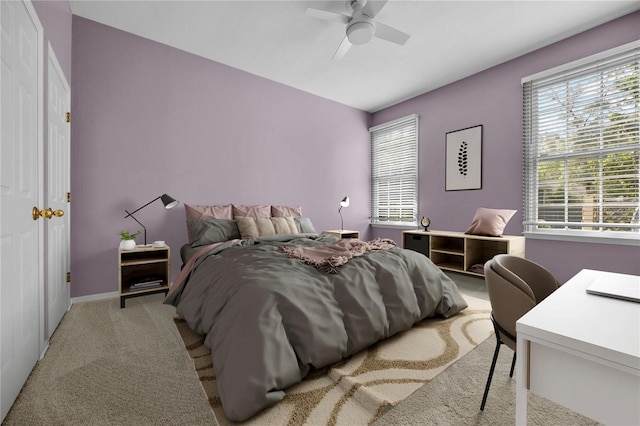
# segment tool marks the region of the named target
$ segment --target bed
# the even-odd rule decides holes
[[[189,243],[180,250],[185,264],[164,301],[176,307],[177,314],[186,321],[192,330],[205,336],[205,343],[210,349],[223,409],[229,420],[243,421],[283,399],[286,388],[299,382],[313,369],[324,367],[356,353],[381,340],[408,329],[425,318],[437,315],[448,317],[456,314],[467,306],[454,283],[422,254],[399,248],[391,240],[347,241],[316,233],[309,219],[303,217],[300,207],[272,206],[186,206]]]

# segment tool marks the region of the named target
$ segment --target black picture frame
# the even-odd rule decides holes
[[[482,148],[483,124],[445,133],[445,191],[451,191],[482,189]]]

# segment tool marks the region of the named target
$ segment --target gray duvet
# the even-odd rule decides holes
[[[214,368],[223,409],[228,418],[235,421],[243,421],[283,399],[286,388],[301,381],[311,369],[327,366],[355,353],[378,341],[410,328],[422,319],[436,315],[450,317],[467,306],[454,283],[423,255],[414,251],[397,248],[369,253],[351,260],[331,275],[295,259],[290,259],[277,248],[284,245],[310,246],[335,242],[335,237],[321,235],[303,238],[294,236],[265,237],[239,242],[228,242],[214,248],[198,260],[186,280],[170,292],[165,302],[174,305],[178,313],[195,332],[205,335],[205,344],[211,349]]]

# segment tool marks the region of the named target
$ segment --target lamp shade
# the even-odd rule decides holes
[[[179,202],[170,196],[166,194],[163,194],[160,198],[166,209],[170,209],[178,205],[180,203]]]

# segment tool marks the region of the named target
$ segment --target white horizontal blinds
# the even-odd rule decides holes
[[[370,129],[371,139],[371,218],[372,224],[401,224],[408,225],[417,223],[418,160],[418,115],[411,115],[394,121],[374,127]]]
[[[640,50],[636,44],[627,50],[551,75],[525,82],[523,88],[524,112],[524,193],[525,229],[530,232],[543,232],[547,230],[615,232],[632,232],[640,229],[638,218],[640,207],[639,182],[640,122],[639,60]]]

